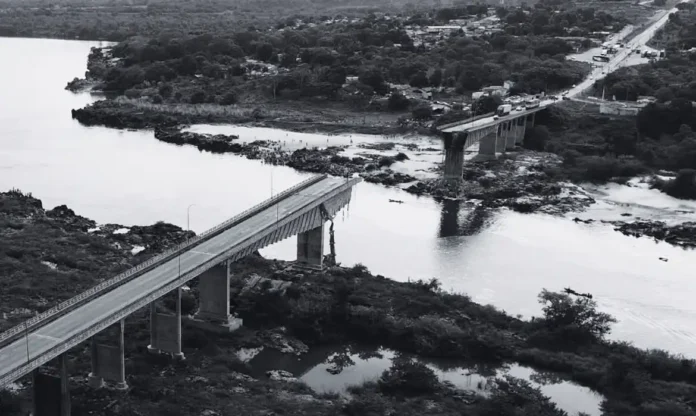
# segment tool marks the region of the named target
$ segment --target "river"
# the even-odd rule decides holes
[[[493,214],[476,235],[463,236],[457,231],[470,209],[453,203],[441,205],[429,198],[411,196],[401,190],[363,183],[358,186],[348,210],[341,214],[336,224],[337,255],[344,265],[362,263],[374,272],[399,280],[437,277],[446,289],[469,294],[474,299],[526,317],[540,313],[536,297],[541,289],[560,290],[566,287],[593,293],[602,309],[619,318],[611,337],[631,341],[639,347],[662,348],[696,358],[696,281],[693,270],[696,253],[665,244],[623,236],[605,225],[575,223],[566,218],[501,211]],[[0,84],[0,191],[18,188],[41,199],[48,208],[64,203],[78,213],[102,223],[149,224],[160,220],[174,223],[200,232],[294,184],[308,175],[231,155],[204,154],[193,147],[179,147],[154,140],[153,133],[82,127],[70,118],[70,111],[96,99],[88,94],[74,94],[64,90],[66,82],[84,73],[89,48],[100,43],[55,40],[2,38],[0,42],[0,56],[12,64],[1,67]],[[601,201],[582,217],[618,218],[625,211],[674,221],[695,216],[696,204],[682,203],[647,189],[614,185],[589,189]],[[285,259],[294,258],[294,238],[265,249],[264,255]],[[286,136],[285,132],[258,129],[258,135]],[[403,204],[389,203],[389,199],[403,200]]]

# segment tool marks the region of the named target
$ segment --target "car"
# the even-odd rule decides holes
[[[571,100],[570,97],[569,97],[565,95],[561,98],[564,100]]]
[[[515,111],[524,111],[524,107],[522,106],[517,106],[515,109]]]
[[[565,92],[561,92],[563,93],[560,95],[565,96],[568,94],[568,91],[563,91]]]

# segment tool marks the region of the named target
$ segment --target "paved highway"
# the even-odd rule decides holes
[[[0,350],[0,389],[2,385],[2,378],[28,361],[27,349],[32,360],[73,337],[86,331],[92,326],[104,321],[111,315],[121,310],[127,305],[143,299],[165,285],[179,278],[179,258],[174,258],[131,281],[85,304],[81,307],[28,334],[28,348],[25,336]],[[306,205],[322,197],[346,184],[346,179],[329,177],[305,189],[214,237],[194,247],[180,256],[181,276],[209,262],[215,257],[236,246],[240,251],[259,240],[257,233],[289,215],[302,211]]]
[[[628,58],[634,49],[639,49],[643,48],[656,32],[666,24],[669,18],[669,14],[678,11],[677,7],[669,11],[665,11],[663,16],[654,22],[617,52],[606,65],[593,69],[586,79],[567,91],[566,95],[571,98],[579,95],[592,86],[596,80],[604,78],[606,74],[614,71],[620,67],[622,62]],[[492,116],[446,129],[442,131],[447,132],[467,131],[476,128],[480,128],[492,124],[496,124],[503,120],[514,118],[537,111],[555,103],[555,100],[541,99],[539,109],[526,110],[520,111],[512,111],[509,116],[501,117],[497,119]]]

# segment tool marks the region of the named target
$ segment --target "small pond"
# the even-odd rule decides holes
[[[316,392],[346,394],[349,387],[376,380],[389,368],[397,353],[387,349],[319,347],[299,357],[268,349],[244,350],[239,352],[239,358],[249,363],[255,376],[262,377],[268,370],[286,370],[301,380]],[[449,381],[459,389],[474,391],[483,395],[487,394],[487,386],[494,378],[508,375],[528,381],[570,415],[577,415],[580,411],[592,416],[601,415],[600,405],[603,399],[601,395],[585,387],[560,379],[552,373],[538,372],[531,368],[515,364],[497,368],[485,365],[477,365],[449,360],[418,357],[416,359],[431,368],[442,381]],[[334,375],[337,362],[342,364],[342,370]]]

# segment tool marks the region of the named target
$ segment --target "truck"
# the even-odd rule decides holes
[[[540,100],[535,98],[531,99],[529,99],[525,101],[525,107],[526,109],[530,109],[539,107],[540,103]]]
[[[512,105],[510,104],[503,104],[498,107],[496,113],[497,116],[504,116],[510,114],[510,113],[512,109]]]

